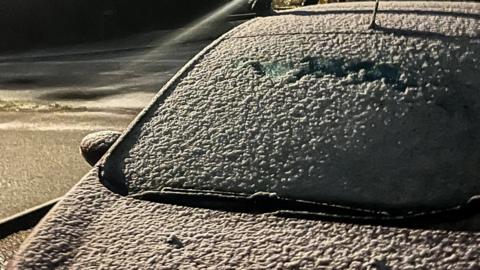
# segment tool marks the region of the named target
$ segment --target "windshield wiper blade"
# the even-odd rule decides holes
[[[402,213],[400,212],[396,212],[386,215],[374,215],[352,216],[346,216],[339,213],[328,213],[304,211],[299,211],[281,210],[276,212],[276,216],[290,217],[317,218],[346,219],[350,219],[358,221],[364,221],[367,223],[374,221],[382,222],[383,221],[387,222],[390,221],[394,222],[399,221],[404,221],[408,222],[412,220],[420,220],[424,219],[433,222],[439,222],[457,219],[472,215],[480,212],[480,196],[474,196],[464,204],[457,205],[449,208],[431,210],[427,211],[420,211],[416,212],[412,211]]]
[[[474,197],[464,204],[444,209],[419,212],[394,212],[378,211],[333,204],[299,200],[281,197],[275,193],[259,192],[251,194],[205,190],[173,188],[164,188],[160,191],[150,191],[132,195],[129,197],[150,201],[188,206],[238,212],[259,213],[271,213],[278,216],[287,216],[292,217],[332,219],[363,221],[368,222],[376,221],[381,222],[417,219],[438,217],[442,219],[478,212],[479,206],[480,196]]]
[[[421,212],[410,212],[402,214],[397,214],[386,216],[373,216],[369,215],[361,216],[346,216],[341,214],[301,211],[280,210],[275,213],[275,216],[287,218],[295,218],[328,221],[370,225],[377,225],[399,227],[404,227],[414,229],[432,229],[437,230],[460,231],[478,232],[480,229],[480,196],[474,196],[464,204],[444,209]]]
[[[227,192],[207,190],[172,188],[164,188],[160,191],[148,191],[128,196],[131,197],[154,202],[167,203],[181,205],[192,207],[208,208],[227,211],[257,213],[275,213],[281,211],[323,213],[332,213],[348,216],[377,216],[388,217],[389,213],[381,211],[375,211],[338,205],[308,201],[291,199],[278,196],[276,193],[262,192],[258,192],[251,194]]]

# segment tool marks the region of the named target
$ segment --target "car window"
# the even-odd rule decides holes
[[[104,165],[104,180],[114,186],[122,186],[125,194],[133,195],[173,188],[252,194],[265,191],[285,198],[380,210],[391,210],[408,212],[447,208],[462,204],[480,193],[480,93],[480,62],[480,44],[477,39],[423,33],[407,34],[368,34],[356,33],[268,35],[229,37],[211,48],[162,95],[112,153]]]

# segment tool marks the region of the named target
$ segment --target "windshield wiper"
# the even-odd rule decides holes
[[[283,198],[274,193],[262,192],[258,192],[251,194],[238,193],[204,190],[171,188],[164,188],[160,191],[150,191],[128,196],[135,198],[144,200],[157,202],[183,205],[191,207],[199,207],[238,212],[261,213],[276,213],[282,211],[320,213],[318,212],[334,213],[351,216],[363,216],[367,215],[378,216],[388,216],[387,212],[373,211],[347,207],[338,205],[321,203]]]
[[[274,193],[262,192],[250,194],[226,192],[206,190],[171,188],[164,188],[160,191],[150,191],[128,196],[135,198],[149,201],[195,207],[206,208],[226,211],[256,213],[269,213],[277,216],[313,219],[350,221],[357,223],[394,224],[406,223],[416,220],[418,225],[421,220],[430,222],[428,223],[443,222],[455,219],[460,219],[478,212],[480,201],[480,196],[472,197],[467,203],[444,209],[419,212],[378,211],[333,204],[291,199],[281,197]]]

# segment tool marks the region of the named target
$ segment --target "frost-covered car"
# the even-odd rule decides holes
[[[39,224],[9,266],[20,269],[62,268],[163,269],[219,268],[294,269],[391,269],[479,269],[480,219],[477,202],[480,191],[480,19],[478,3],[440,2],[389,2],[381,4],[376,29],[369,30],[372,3],[325,5],[295,10],[249,21],[221,37],[201,52],[168,83],[103,158]]]

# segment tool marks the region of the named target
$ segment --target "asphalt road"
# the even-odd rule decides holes
[[[82,158],[78,149],[80,140],[87,134],[93,131],[106,129],[122,130],[135,115],[131,113],[67,112],[0,112],[0,150],[2,157],[0,164],[0,219],[8,217],[29,208],[61,196],[67,191],[89,170],[89,166]]]
[[[99,107],[142,108],[145,104],[172,75],[203,47],[208,44],[210,40],[196,41],[172,46],[164,45],[166,36],[170,36],[171,32],[159,31],[132,37],[128,39],[91,44],[86,44],[63,48],[53,48],[45,50],[39,50],[28,53],[0,56],[0,100],[25,100],[39,102],[58,102],[75,106]]]
[[[229,23],[212,29],[200,29],[197,35],[190,35],[189,40],[176,43],[171,41],[186,31],[184,30],[150,32],[112,41],[38,50],[22,53],[0,55],[0,152],[3,156],[0,160],[0,219],[4,218],[62,195],[67,191],[88,171],[89,167],[82,159],[78,151],[79,141],[87,134],[94,131],[107,129],[122,130],[151,99],[164,83],[176,73],[183,65],[216,37],[236,24]]]

